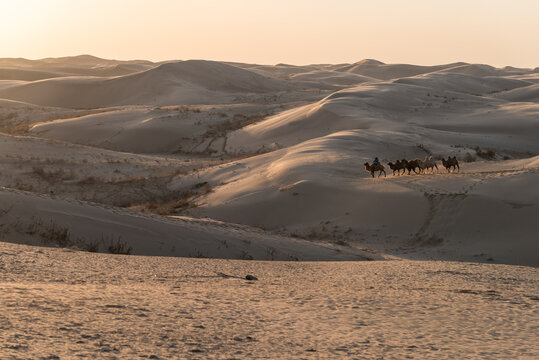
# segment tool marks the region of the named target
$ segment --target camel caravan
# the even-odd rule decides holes
[[[408,171],[408,175],[410,175],[412,171],[416,174],[427,173],[433,173],[438,170],[438,166],[432,156],[428,156],[424,160],[418,159],[409,160],[403,159],[388,163],[389,168],[393,171],[393,175],[397,174],[398,175],[404,174]],[[387,176],[383,165],[376,158],[372,165],[366,162],[364,165],[366,170],[374,179],[375,172],[378,172],[378,176],[379,178],[383,172],[385,177]],[[445,167],[448,173],[458,171],[460,171],[459,163],[455,155],[446,159],[442,158],[441,160],[443,167]]]

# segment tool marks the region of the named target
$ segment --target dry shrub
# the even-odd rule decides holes
[[[20,124],[15,126],[14,126],[8,131],[11,133],[19,134],[22,133],[26,133],[29,131],[30,127],[30,125],[28,124]]]
[[[475,157],[468,152],[464,155],[463,161],[468,163],[473,162],[476,160]]]
[[[100,244],[100,242],[96,240],[86,243],[85,243],[83,248],[85,251],[92,252],[99,252]]]
[[[211,185],[206,182],[202,182],[192,186],[190,190],[185,191],[181,193],[173,200],[151,201],[137,206],[140,210],[162,215],[171,215],[178,214],[185,210],[196,207],[199,205],[196,200],[201,196],[205,195],[212,191]]]
[[[495,158],[496,154],[494,150],[490,149],[482,149],[478,146],[474,149],[477,155],[478,156],[482,158],[487,160],[491,160]]]
[[[262,120],[270,114],[257,114],[248,116],[241,114],[235,114],[232,120],[226,120],[222,122],[215,124],[209,126],[207,131],[204,133],[203,137],[220,137],[225,136],[228,132],[240,129],[246,126]]]
[[[46,181],[51,182],[61,180],[67,180],[74,179],[75,175],[73,171],[67,172],[65,170],[61,169],[47,171],[43,167],[39,166],[32,166],[32,173]]]
[[[93,176],[88,176],[86,177],[81,179],[76,183],[79,185],[93,185],[103,181]]]
[[[132,250],[132,248],[128,246],[127,242],[121,241],[121,237],[118,237],[118,239],[114,240],[111,239],[109,242],[108,251],[112,254],[119,254],[130,255]],[[103,239],[103,243],[107,240]]]
[[[48,244],[55,244],[61,247],[68,247],[74,245],[74,241],[71,238],[68,228],[61,227],[54,223],[51,223],[51,225],[40,233],[43,243]]]

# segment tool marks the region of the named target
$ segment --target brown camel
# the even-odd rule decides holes
[[[419,174],[421,169],[420,166],[419,160],[417,159],[411,160],[409,161],[405,159],[402,159],[402,161],[405,165],[405,166],[408,171],[409,176],[412,170],[414,171],[414,173]]]
[[[400,160],[397,160],[394,165],[392,162],[387,163],[389,164],[388,165],[393,172],[393,174],[394,176],[396,171],[398,176],[399,175],[401,170],[402,170],[404,175],[406,171],[406,164]]]
[[[460,172],[459,162],[458,161],[455,155],[454,157],[453,157],[448,157],[448,159],[446,161],[443,157],[442,160],[441,159],[443,165],[447,170],[449,173],[452,166],[454,171],[458,169],[458,172]]]
[[[379,171],[379,173],[378,177],[380,177],[380,176],[383,171],[385,177],[386,176],[387,176],[384,168],[383,165],[379,164],[372,166],[367,162],[364,164],[366,171],[370,173],[373,178],[374,178],[374,173],[375,171]]]

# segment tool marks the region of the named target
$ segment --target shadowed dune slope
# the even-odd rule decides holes
[[[522,87],[501,93],[496,95],[497,99],[498,98],[515,102],[530,102],[539,103],[539,84],[534,84],[524,87]]]
[[[97,245],[98,250],[106,252],[108,247],[123,244],[125,250],[131,248],[131,254],[191,257],[242,258],[263,260],[359,260],[366,259],[365,255],[358,251],[339,251],[319,244],[267,234],[248,227],[222,223],[210,220],[199,220],[188,218],[170,218],[146,215],[114,208],[107,208],[80,202],[73,202],[0,189],[0,224],[11,231],[10,242],[35,242],[39,237],[33,236],[36,232],[41,235],[42,244],[57,245],[58,241],[66,243],[62,246],[73,245],[85,249],[91,245]]]

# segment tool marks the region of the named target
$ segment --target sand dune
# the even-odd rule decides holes
[[[358,75],[351,73],[345,73],[334,71],[317,70],[308,72],[295,74],[290,77],[292,79],[302,81],[313,81],[325,83],[332,85],[345,85],[349,86],[358,84],[366,82],[378,82],[378,80],[370,77]]]
[[[495,67],[483,64],[465,64],[447,68],[437,72],[444,73],[452,73],[456,74],[467,75],[476,77],[495,76],[504,76],[509,75],[514,72],[507,68],[501,69],[496,69]]]
[[[2,207],[0,211],[0,221],[3,230],[10,229],[10,241],[35,243],[41,236],[42,244],[62,244],[73,245],[84,250],[93,246],[102,251],[112,246],[125,251],[130,247],[132,254],[171,256],[199,257],[238,258],[268,260],[357,260],[366,259],[365,254],[347,250],[338,250],[301,240],[269,235],[245,227],[230,225],[209,220],[198,220],[187,218],[169,218],[144,215],[113,208],[107,208],[81,203],[10,191],[3,189],[0,193]],[[36,238],[36,233],[41,235]]]
[[[0,80],[13,80],[32,81],[58,77],[65,76],[67,75],[65,74],[54,72],[49,72],[36,70],[26,69],[18,69],[0,68]]]
[[[183,146],[188,149],[187,144],[191,145],[190,137],[202,137],[207,130],[196,123],[205,116],[198,116],[197,112],[188,108],[177,108],[165,109],[136,107],[131,109],[114,110],[80,117],[38,124],[31,128],[31,133],[38,136],[121,151],[128,151],[138,153],[172,153],[181,150]],[[221,115],[215,115],[214,118],[222,120]]]
[[[436,174],[371,179],[362,167],[363,162],[370,161],[371,154],[378,154],[383,160],[420,155],[420,150],[406,145],[402,138],[395,134],[368,134],[358,130],[351,132],[344,132],[306,142],[296,146],[200,172],[195,179],[211,181],[214,191],[207,196],[202,206],[193,211],[198,214],[228,221],[252,224],[263,224],[269,228],[321,239],[328,238],[336,240],[347,238],[377,248],[377,244],[413,258],[435,257],[470,261],[489,258],[505,263],[538,266],[537,243],[532,244],[535,234],[529,226],[538,215],[539,195],[532,185],[539,180],[538,157],[526,160],[462,164],[462,174],[447,174],[443,168]],[[181,177],[176,186],[185,187],[190,177]]]
[[[122,64],[141,64],[150,65],[154,63],[146,60],[129,60],[125,61],[117,60],[105,59],[97,57],[90,55],[79,55],[77,56],[72,56],[52,58],[47,58],[36,60],[37,63],[54,64],[68,65],[72,65],[83,67],[95,67],[115,65]]]
[[[528,86],[510,90],[496,95],[497,99],[498,98],[515,102],[528,102],[539,103],[539,84],[536,83]]]
[[[105,59],[89,55],[80,55],[76,56],[72,56],[52,58],[47,58],[35,60],[31,60],[22,58],[0,58],[0,67],[21,67],[32,68],[55,67],[60,67],[64,66],[69,67],[91,68],[95,67],[112,66],[122,64],[152,65],[152,62],[145,60],[131,60],[125,61]]]
[[[36,64],[36,61],[23,58],[0,58],[0,67],[7,67],[20,68],[31,67]]]
[[[467,75],[455,74],[443,74],[435,73],[416,77],[402,78],[394,81],[400,83],[420,86],[447,91],[453,91],[461,93],[487,95],[502,91],[506,91],[518,88],[529,86],[530,82],[514,79],[509,79],[502,77],[479,77]]]
[[[286,64],[278,64],[274,66],[268,65],[244,64],[239,64],[231,63],[232,65],[252,71],[260,74],[264,76],[277,78],[284,79],[288,79],[292,76],[297,74],[306,72],[315,71],[319,69],[319,67],[314,65],[299,66]]]
[[[0,58],[0,79],[14,79],[19,80],[32,81],[63,76],[120,76],[150,69],[158,65],[149,61],[139,60],[123,61],[103,59],[88,55],[57,58],[49,58],[37,60],[18,59],[8,58]]]
[[[56,79],[43,80],[15,86],[0,90],[0,97],[27,102],[40,105],[73,108],[97,108],[111,106],[136,104],[137,105],[161,105],[215,103],[229,102],[237,93],[257,93],[285,91],[291,89],[291,85],[275,79],[267,78],[257,74],[231,66],[216,62],[194,60],[190,61],[163,64],[155,68],[127,76],[110,78],[84,77],[64,77]]]
[[[120,76],[142,71],[152,68],[154,66],[150,66],[141,64],[121,64],[116,65],[92,68],[70,67],[63,66],[61,67],[46,67],[45,70],[33,69],[22,69],[0,68],[0,80],[14,80],[33,81],[60,77],[69,76],[96,76],[101,77]]]
[[[336,71],[347,72],[370,77],[382,80],[388,80],[397,78],[406,77],[429,73],[456,66],[463,63],[434,66],[423,66],[404,64],[385,64],[379,61],[370,59],[365,59],[354,64],[346,65],[335,69]]]
[[[227,143],[228,152],[246,152],[250,153],[265,149],[294,145],[307,140],[343,130],[361,129],[365,131],[400,134],[405,139],[409,134],[409,146],[425,143],[433,146],[465,144],[523,151],[537,151],[533,139],[537,130],[536,106],[512,106],[489,97],[476,96],[469,93],[476,91],[491,93],[510,86],[522,86],[528,84],[519,80],[491,78],[484,81],[478,78],[450,74],[446,75],[429,75],[424,78],[406,78],[390,83],[370,84],[339,91],[316,103],[286,111],[234,132],[229,135]],[[528,139],[500,137],[505,130],[507,135],[522,135]],[[477,136],[481,131],[488,134],[499,134],[493,138]],[[507,116],[511,116],[511,122],[506,122]],[[436,129],[445,131],[432,131]]]
[[[0,90],[18,85],[25,84],[25,81],[19,80],[0,80]],[[5,99],[0,99],[0,100],[5,101]]]
[[[75,117],[32,124],[29,129],[30,133],[37,136],[120,151],[139,153],[182,153],[221,156],[225,149],[227,132],[243,127],[245,123],[253,123],[270,114],[283,111],[283,108],[298,106],[294,98],[290,105],[284,97],[279,97],[284,103],[274,103],[275,97],[270,95],[268,103],[260,104],[208,105],[155,107],[149,106],[137,106],[119,107],[90,111],[88,116],[77,112]],[[9,114],[13,111],[5,109]]]

